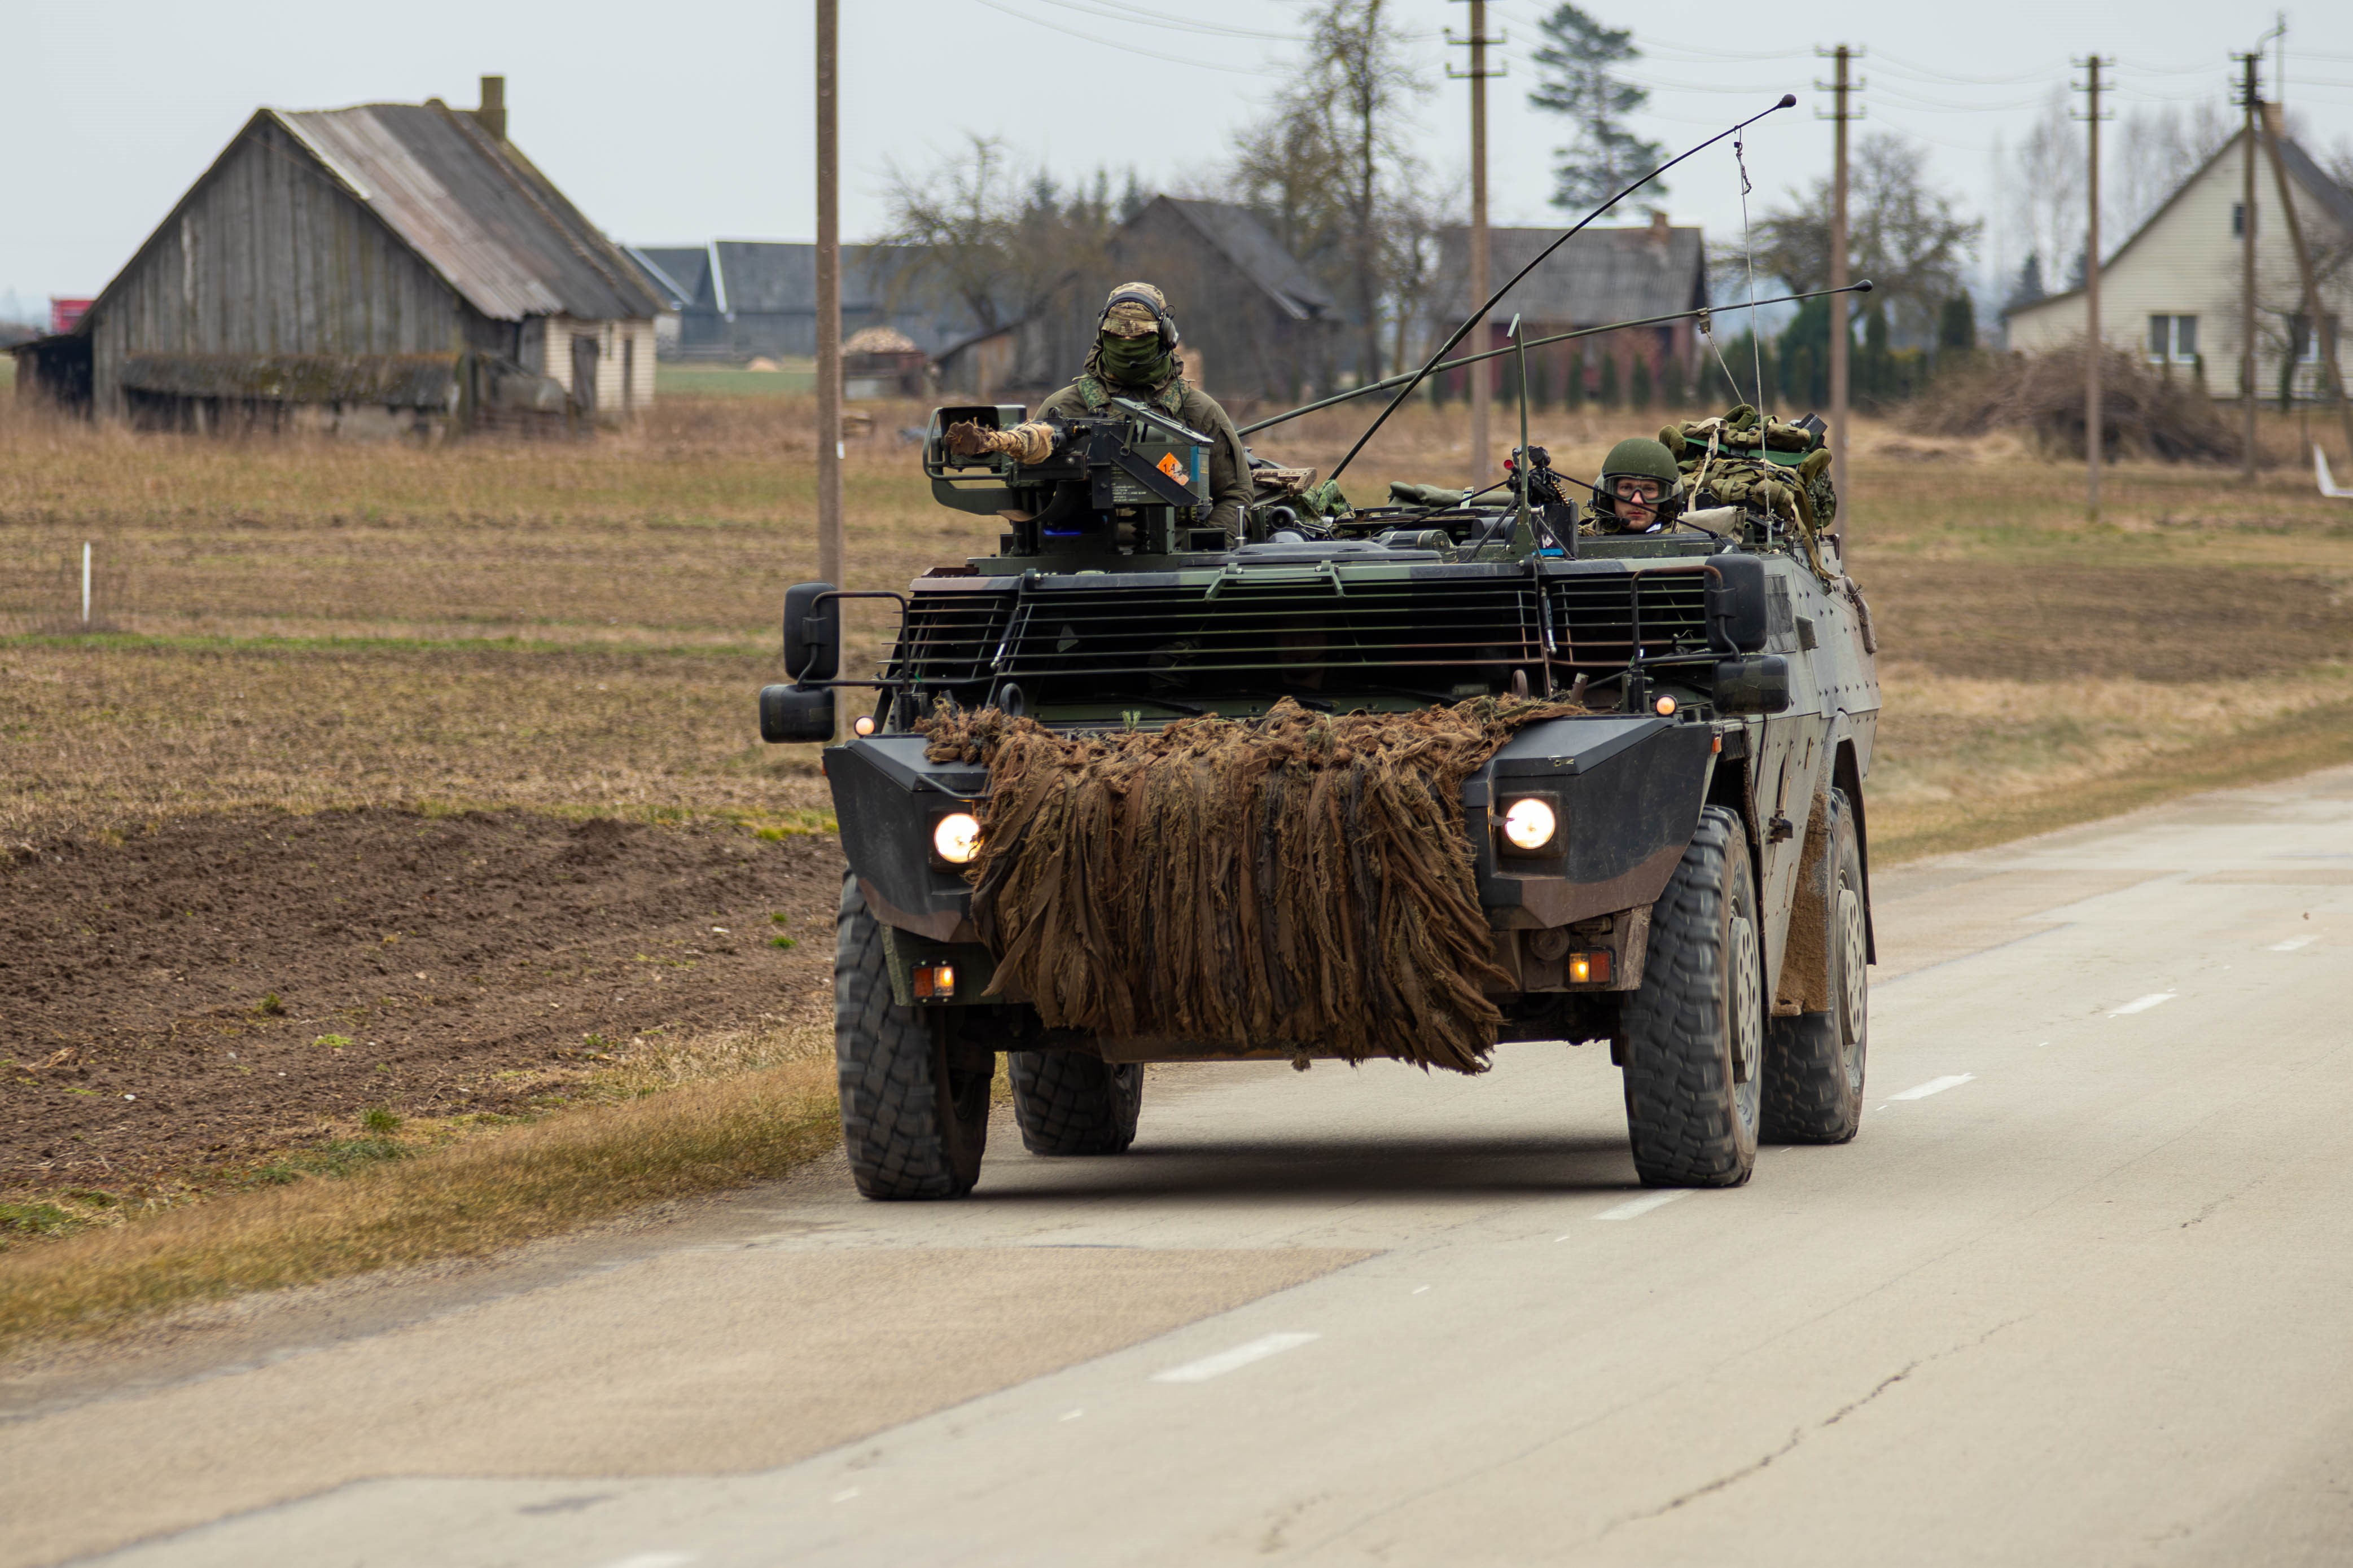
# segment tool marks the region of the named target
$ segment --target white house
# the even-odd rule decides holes
[[[2244,183],[2250,140],[2242,130],[2172,195],[2102,266],[2101,338],[2114,347],[2135,350],[2175,374],[2201,374],[2216,398],[2238,397],[2242,342]],[[2254,143],[2256,277],[2255,391],[2263,399],[2279,396],[2284,357],[2293,345],[2299,361],[2295,395],[2309,397],[2317,389],[2320,343],[2308,327],[2300,274],[2270,159],[2259,141]],[[2334,183],[2292,140],[2278,142],[2306,244],[2319,275],[2325,330],[2334,342],[2337,322],[2353,306],[2353,193]],[[2033,353],[2082,339],[2087,320],[2084,292],[2076,289],[2015,310],[2008,315],[2009,346]]]

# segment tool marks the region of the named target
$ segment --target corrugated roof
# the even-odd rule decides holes
[[[586,320],[644,319],[663,306],[637,267],[511,144],[488,135],[470,115],[438,105],[376,104],[333,110],[267,111],[479,311],[499,321],[560,313]]]
[[[1496,305],[1494,315],[1499,323],[1517,312],[1533,321],[1576,326],[1599,325],[1690,310],[1706,303],[1703,233],[1698,227],[1669,227],[1662,243],[1655,228],[1647,226],[1585,230],[1568,240]],[[1490,227],[1490,287],[1500,287],[1560,235],[1557,229]],[[1440,275],[1428,297],[1461,303],[1437,311],[1458,321],[1468,312],[1468,228],[1460,226],[1441,230]]]
[[[1294,319],[1304,320],[1335,312],[1335,301],[1318,285],[1300,262],[1248,208],[1235,204],[1161,196],[1155,199],[1180,216],[1241,272],[1254,281]]]

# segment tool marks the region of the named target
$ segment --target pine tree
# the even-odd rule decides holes
[[[1647,103],[1648,90],[1619,79],[1611,69],[1640,59],[1630,31],[1608,28],[1574,4],[1560,4],[1539,26],[1544,44],[1534,52],[1540,85],[1529,95],[1532,106],[1567,117],[1577,129],[1574,142],[1556,151],[1554,205],[1580,212],[1615,195],[1663,160],[1661,145],[1634,135],[1627,121]],[[1667,187],[1655,183],[1645,190],[1662,197]]]
[[[1940,310],[1937,345],[1943,350],[1968,353],[1978,346],[1973,301],[1968,292],[1965,289],[1945,301]]]
[[[1631,356],[1630,372],[1629,382],[1629,405],[1637,412],[1650,409],[1653,401],[1653,378],[1648,356],[1638,352]]]
[[[1587,365],[1584,348],[1580,345],[1567,351],[1567,373],[1564,383],[1563,407],[1567,412],[1575,413],[1580,410],[1585,401]]]
[[[1550,381],[1548,373],[1549,354],[1545,351],[1539,350],[1531,355],[1529,365],[1529,399],[1531,410],[1540,412],[1547,410],[1552,401]]]
[[[1605,351],[1602,357],[1599,375],[1597,403],[1603,411],[1614,412],[1620,405],[1620,383],[1617,356]]]

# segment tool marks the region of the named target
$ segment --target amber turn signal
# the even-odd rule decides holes
[[[916,1000],[944,1000],[953,998],[955,989],[955,973],[953,964],[942,963],[915,964],[913,969],[912,988]]]
[[[1654,705],[1657,713],[1662,716],[1671,716],[1678,710],[1675,699],[1671,696],[1660,696]]]

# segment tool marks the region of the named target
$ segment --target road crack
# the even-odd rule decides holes
[[[1814,1435],[1827,1430],[1871,1404],[1926,1366],[1982,1345],[1990,1337],[2023,1319],[2010,1319],[1986,1330],[1983,1333],[1929,1356],[1918,1358],[1882,1380],[1865,1393],[1810,1426],[1794,1428],[1786,1442],[1757,1459],[1672,1498],[1655,1508],[1618,1518],[1603,1529],[1604,1536],[1625,1525],[1658,1519],[1734,1486],[1763,1471],[1795,1450]]]

